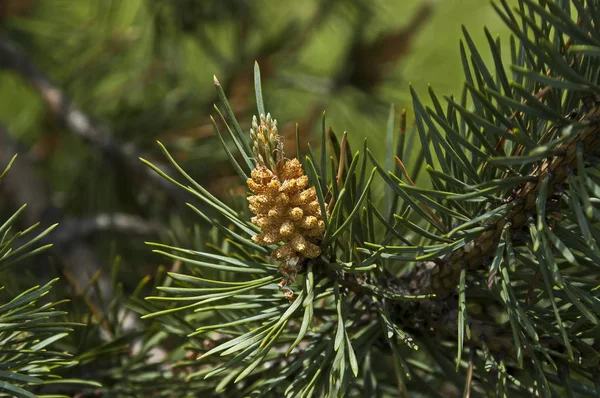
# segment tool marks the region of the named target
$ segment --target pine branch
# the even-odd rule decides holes
[[[516,231],[526,226],[529,218],[535,213],[539,194],[543,184],[547,186],[546,190],[547,202],[544,207],[549,208],[554,194],[562,191],[569,175],[577,172],[577,148],[583,149],[583,157],[587,159],[596,158],[600,145],[600,101],[592,99],[585,106],[590,110],[578,120],[585,126],[565,143],[551,150],[547,156],[528,176],[530,181],[516,187],[512,195],[503,200],[508,206],[508,212],[506,216],[483,223],[485,230],[462,248],[435,262],[435,266],[431,267],[429,263],[424,263],[416,268],[409,284],[414,287],[408,290],[414,295],[434,293],[441,298],[454,294],[462,267],[466,266],[471,272],[489,265],[497,247],[501,236],[506,226]],[[428,270],[423,272],[423,266]]]
[[[597,98],[600,51],[598,1],[561,2],[521,0],[515,10],[503,0],[496,9],[515,35],[511,40],[512,81],[504,66],[500,42],[486,32],[496,71],[490,71],[467,31],[460,50],[467,83],[460,99],[448,98],[446,109],[430,89],[431,107],[425,106],[412,90],[416,129],[406,134],[405,117],[401,122],[401,134],[394,148],[395,113],[392,106],[386,129],[387,148],[384,168],[365,143],[363,153],[352,152],[345,136],[341,142],[322,124],[320,154],[309,147],[307,155],[293,160],[284,157],[274,120],[266,115],[253,127],[250,147],[218,80],[215,84],[224,112],[217,111],[241,157],[232,155],[216,123],[215,128],[233,165],[255,195],[248,197],[249,208],[256,217],[243,216],[210,194],[181,169],[163,146],[165,154],[187,182],[166,178],[214,209],[220,216],[217,220],[190,206],[228,245],[209,244],[197,251],[155,242],[156,253],[189,265],[189,273],[171,273],[174,285],[159,288],[161,294],[146,298],[157,306],[143,317],[161,319],[174,325],[180,316],[194,324],[196,314],[214,310],[187,336],[194,341],[201,334],[215,332],[232,338],[198,355],[212,369],[202,375],[222,377],[216,387],[245,395],[275,391],[288,396],[381,394],[397,376],[398,384],[411,383],[410,389],[441,387],[441,381],[465,377],[453,383],[466,394],[551,396],[576,391],[587,397],[598,393],[599,373],[589,369],[598,365],[599,351],[600,299],[595,275],[598,269],[600,177],[593,167],[598,165],[600,104]],[[256,67],[255,82],[258,113],[265,114],[260,74]],[[373,365],[373,357],[389,352],[394,371]],[[428,172],[430,186],[422,187],[414,182],[421,168]],[[302,354],[293,361],[271,361],[283,352]],[[374,181],[377,175],[385,182],[382,199]],[[334,152],[329,158],[324,145],[329,137]],[[571,21],[572,6],[577,10],[578,21]],[[424,346],[426,355],[411,353]],[[417,135],[421,146],[408,140]],[[277,285],[282,293],[278,298],[273,291]],[[416,170],[410,175],[406,165]]]
[[[60,226],[53,238],[53,242],[59,245],[92,237],[98,234],[110,232],[125,235],[148,236],[156,235],[159,230],[159,225],[149,222],[141,217],[123,213],[102,213],[80,218],[65,218],[60,224]]]
[[[0,34],[0,69],[11,71],[19,75],[34,88],[47,104],[49,109],[62,121],[69,131],[78,136],[93,149],[102,153],[114,162],[115,169],[122,170],[128,175],[131,181],[136,181],[140,180],[147,181],[169,196],[175,203],[185,203],[187,196],[147,169],[137,160],[144,155],[131,144],[122,143],[117,141],[110,132],[100,127],[82,110],[69,100],[65,93],[41,72],[37,69],[27,56],[17,45],[4,35]]]

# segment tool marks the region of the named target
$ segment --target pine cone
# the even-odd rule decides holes
[[[295,257],[304,258],[314,258],[319,256],[321,252],[317,244],[324,232],[324,223],[314,187],[307,188],[308,180],[298,159],[284,160],[279,177],[265,166],[258,165],[251,173],[252,178],[247,180],[247,184],[255,195],[248,197],[249,207],[255,216],[250,220],[261,229],[261,233],[252,238],[255,243],[266,246],[280,242],[285,243],[273,251],[272,256],[275,260],[286,261]]]

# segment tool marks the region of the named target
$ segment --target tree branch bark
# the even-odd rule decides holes
[[[50,79],[38,70],[21,49],[7,37],[0,33],[0,69],[9,70],[20,76],[33,87],[45,101],[49,108],[65,126],[68,130],[79,137],[93,149],[103,153],[114,162],[117,169],[122,170],[129,176],[131,181],[145,180],[159,189],[175,202],[184,203],[189,196],[184,192],[155,173],[139,161],[139,157],[146,157],[134,145],[118,142],[109,131],[103,129],[99,126],[75,104],[71,102],[63,91],[57,86],[51,83]],[[171,174],[171,168],[163,164],[156,163],[166,174]]]

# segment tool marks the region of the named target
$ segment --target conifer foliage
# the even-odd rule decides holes
[[[27,290],[15,295],[5,290],[4,281],[0,281],[0,396],[37,397],[30,391],[38,386],[57,384],[75,384],[79,386],[100,386],[92,381],[61,379],[58,375],[61,369],[73,367],[77,362],[71,353],[56,350],[56,342],[66,337],[74,327],[82,326],[64,319],[66,302],[43,302],[43,298],[49,293],[57,280],[53,280],[42,286],[34,286]],[[0,226],[2,238],[0,242],[0,272],[6,273],[8,269],[14,267],[26,258],[45,251],[51,245],[39,245],[40,241],[54,229],[55,225],[36,234],[37,224],[23,231],[14,231],[14,224],[26,207],[24,205]],[[15,155],[0,176],[0,181],[8,173],[17,156]]]
[[[271,197],[249,197],[254,218],[217,200],[182,171],[187,183],[173,181],[221,214],[213,220],[192,204],[190,208],[219,231],[221,244],[208,252],[152,243],[158,252],[188,264],[187,273],[170,273],[172,284],[158,288],[162,295],[147,298],[159,308],[147,316],[171,323],[182,317],[196,329],[189,336],[200,370],[187,376],[214,380],[216,390],[246,396],[304,396],[457,395],[472,396],[598,396],[600,383],[597,334],[600,305],[597,272],[600,259],[597,203],[600,197],[598,166],[600,100],[598,96],[600,56],[600,7],[597,1],[547,1],[521,0],[514,10],[504,0],[493,5],[512,32],[509,54],[502,54],[501,42],[485,31],[494,63],[487,66],[466,29],[460,47],[466,82],[462,95],[442,100],[430,89],[431,108],[413,93],[415,128],[407,132],[404,112],[400,119],[400,134],[396,134],[396,113],[391,108],[387,134],[398,143],[386,156],[395,159],[397,168],[388,171],[369,150],[367,141],[361,151],[351,151],[345,135],[340,139],[323,125],[320,151],[283,158],[285,144],[242,131],[217,81],[220,119],[241,155],[229,157],[243,179],[250,173],[249,187],[256,193],[274,189]],[[309,255],[287,238],[297,226],[270,220],[282,209],[280,170],[293,162],[302,165],[309,180],[298,187],[313,186],[324,228]],[[267,120],[260,84],[260,70],[255,66],[255,88],[260,120]],[[282,298],[275,287],[287,285],[290,268],[296,278]],[[428,184],[414,184],[420,168],[428,174]],[[384,182],[384,199],[374,195],[376,185]],[[406,140],[414,134],[420,139],[418,150]],[[213,341],[208,347],[200,343],[202,337]],[[408,170],[412,152],[419,152]],[[260,153],[249,146],[269,148]],[[276,210],[257,208],[269,204]]]
[[[29,397],[56,381],[86,386],[80,396],[280,396],[297,397],[378,396],[595,397],[600,395],[600,247],[600,75],[600,0],[519,0],[516,8],[501,0],[492,4],[511,32],[507,54],[500,40],[485,30],[492,62],[487,64],[466,29],[459,48],[466,83],[460,95],[439,98],[431,88],[426,102],[412,90],[414,127],[407,128],[407,112],[390,108],[386,134],[389,145],[383,158],[370,151],[368,139],[359,149],[350,146],[347,135],[333,133],[323,115],[319,149],[301,152],[303,136],[297,127],[294,151],[287,151],[262,92],[260,68],[255,63],[254,78],[257,112],[249,130],[242,129],[218,79],[213,79],[219,101],[212,124],[226,155],[247,190],[246,200],[236,203],[217,198],[185,171],[162,143],[158,145],[178,176],[145,159],[141,162],[193,199],[186,210],[207,226],[190,234],[189,245],[153,241],[147,245],[174,265],[150,297],[139,298],[146,281],[125,301],[127,309],[141,315],[144,329],[131,334],[109,325],[116,338],[108,343],[56,345],[79,325],[62,321],[57,303],[38,303],[53,283],[34,288],[0,304],[0,393]],[[48,230],[24,244],[14,246],[28,230],[13,236],[7,232],[15,217],[2,226],[0,271],[25,255],[26,249],[46,235]],[[114,349],[136,343],[140,346],[130,357],[106,358]],[[159,346],[168,352],[161,359],[147,360],[152,347]],[[58,347],[70,347],[77,354],[72,361]],[[78,374],[74,365],[87,362],[90,366]],[[109,364],[103,369],[88,370],[98,363]]]

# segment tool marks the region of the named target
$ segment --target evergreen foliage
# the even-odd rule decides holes
[[[598,395],[598,284],[594,276],[598,266],[598,169],[598,49],[598,2],[522,0],[514,10],[505,2],[493,5],[512,32],[509,56],[502,56],[500,42],[486,32],[494,65],[486,65],[467,31],[460,48],[467,83],[460,98],[447,97],[445,107],[431,89],[432,107],[426,107],[413,91],[416,130],[396,135],[395,110],[391,108],[387,135],[398,142],[393,153],[397,167],[388,171],[364,144],[362,151],[352,151],[344,137],[340,140],[323,125],[321,153],[298,154],[317,196],[325,222],[320,258],[298,256],[279,265],[269,258],[276,245],[264,250],[249,239],[257,233],[248,216],[218,201],[181,170],[186,182],[172,181],[218,211],[220,219],[211,218],[191,203],[192,210],[219,230],[221,244],[201,251],[154,243],[155,251],[188,264],[188,273],[170,273],[172,285],[159,288],[160,295],[148,298],[158,309],[147,316],[172,324],[183,318],[195,330],[187,334],[204,367],[188,377],[216,378],[215,389],[236,395],[337,396],[341,394],[368,396],[399,393],[440,395],[445,383],[452,383],[467,395],[490,394],[515,396]],[[221,100],[220,117],[245,162],[230,158],[242,175],[249,175],[247,133],[241,130],[216,80]],[[406,145],[404,137],[418,134],[421,145],[411,176],[404,166],[416,148]],[[387,185],[383,202],[372,195],[371,188],[376,175]],[[293,281],[294,296],[288,304],[275,290]],[[417,186],[412,182],[421,166],[429,174],[429,187]],[[265,111],[258,70],[255,76],[259,114]],[[205,348],[199,337],[218,342]],[[504,68],[506,57],[510,57],[511,69]],[[328,139],[333,152],[325,151]],[[293,266],[294,278],[286,277]]]
[[[70,353],[62,352],[56,348],[56,343],[67,336],[78,324],[66,321],[64,315],[65,302],[50,302],[42,303],[43,299],[50,291],[57,280],[53,280],[42,286],[34,286],[18,294],[7,292],[4,285],[0,283],[0,395],[6,396],[2,393],[21,398],[28,398],[37,396],[30,392],[33,386],[56,384],[79,384],[100,385],[96,382],[71,379],[61,379],[57,374],[61,368],[73,367],[76,363]],[[14,224],[25,208],[25,204],[0,226],[2,237],[0,244],[0,271],[5,273],[24,259],[49,249],[49,245],[36,246],[36,244],[56,226],[53,226],[37,234],[35,232],[37,225],[33,225],[25,230],[15,232]],[[7,174],[16,158],[15,155],[0,177],[0,181]]]
[[[140,159],[152,171],[189,200],[183,214],[195,216],[202,225],[184,235],[147,244],[172,265],[158,270],[152,287],[147,277],[128,295],[116,280],[119,263],[115,264],[108,297],[98,293],[93,300],[73,302],[68,313],[59,311],[62,302],[39,303],[54,282],[16,294],[0,303],[0,392],[24,397],[76,390],[79,396],[300,396],[541,396],[594,397],[600,395],[599,351],[600,283],[596,277],[600,263],[600,174],[598,170],[600,146],[600,2],[596,0],[519,0],[516,8],[501,0],[492,5],[512,33],[506,55],[499,39],[484,31],[492,61],[489,65],[466,29],[459,47],[466,84],[459,96],[439,98],[431,88],[427,102],[411,90],[415,122],[408,128],[407,113],[390,108],[386,132],[387,152],[371,152],[367,138],[359,149],[351,147],[347,135],[333,132],[323,114],[318,150],[302,146],[303,132],[296,126],[296,139],[283,142],[262,92],[260,64],[253,66],[257,114],[253,128],[243,129],[220,81],[214,78],[217,102],[212,124],[224,154],[244,185],[248,201],[219,199],[182,167],[166,145],[158,143],[169,165]],[[32,230],[9,234],[18,212],[2,226],[0,272],[29,256],[49,247],[42,242],[50,228],[23,243]],[[97,308],[104,309],[94,322],[78,323]],[[142,316],[133,331],[125,319],[133,313]],[[194,21],[181,18],[187,29],[195,29]]]

